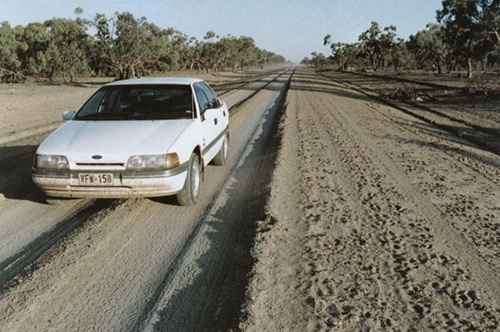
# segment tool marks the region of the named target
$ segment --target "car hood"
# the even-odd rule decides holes
[[[60,127],[50,135],[46,139],[39,147],[37,153],[63,155],[67,156],[70,162],[96,161],[91,158],[96,155],[101,156],[100,162],[113,161],[124,161],[132,155],[159,154],[166,153],[181,133],[194,121],[189,119],[180,120],[147,120],[125,121],[70,121]]]

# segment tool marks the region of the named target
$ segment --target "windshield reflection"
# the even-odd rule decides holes
[[[104,87],[97,91],[84,105],[79,111],[75,117],[76,120],[144,120],[167,119],[189,119],[193,117],[193,101],[191,87],[187,85],[124,85],[122,86],[112,86]]]

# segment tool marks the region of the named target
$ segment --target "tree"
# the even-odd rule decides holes
[[[338,42],[340,43],[335,43],[331,44],[332,54],[332,60],[338,64],[340,70],[348,70],[350,65],[354,63],[357,59],[359,55],[359,45],[354,43],[352,44]]]
[[[437,18],[439,22],[443,23],[445,33],[444,37],[446,42],[453,51],[454,55],[460,60],[466,62],[467,72],[467,77],[472,78],[473,62],[484,59],[493,48],[495,43],[500,43],[499,32],[500,19],[499,0],[444,0],[442,3],[443,8],[437,12]]]
[[[396,27],[392,25],[383,29],[384,33],[381,33],[380,38],[379,61],[382,65],[382,69],[385,69],[387,63],[387,59],[389,55],[394,55],[393,51],[395,50],[397,44],[396,40]]]
[[[20,56],[27,48],[26,43],[18,40],[17,35],[20,34],[19,29],[12,29],[8,22],[2,22],[0,26],[0,78],[4,81],[11,81],[16,80],[21,76],[23,76],[21,72],[22,64]]]
[[[402,67],[406,66],[407,63],[410,57],[409,56],[408,48],[407,48],[405,40],[401,38],[397,38],[395,42],[393,44],[391,48],[390,59],[389,57],[390,64],[395,67],[393,68],[397,71]]]
[[[109,54],[111,49],[112,37],[113,39],[111,28],[110,26],[111,20],[108,20],[104,14],[97,14],[92,22],[92,24],[96,31],[91,49],[90,64],[95,74],[99,76],[106,75],[114,75],[113,71],[114,67],[111,63]]]
[[[481,10],[481,21],[484,28],[492,37],[496,42],[498,47],[500,44],[500,1],[496,0],[481,0],[479,7],[483,10]]]
[[[396,27],[392,26],[386,27],[382,30],[377,22],[372,21],[369,29],[362,33],[359,37],[361,52],[371,60],[372,68],[375,72],[381,65],[384,68],[386,64],[387,58],[395,42],[395,35]]]
[[[311,64],[312,64],[316,67],[322,67],[328,65],[329,61],[327,57],[322,53],[311,52]]]
[[[24,29],[20,38],[22,40],[26,43],[26,48],[22,53],[21,57],[23,70],[27,76],[36,78],[45,75],[47,66],[47,58],[46,53],[49,42],[49,36],[43,23],[29,23]]]
[[[303,58],[300,63],[300,64],[305,65],[309,65],[311,64],[311,60],[310,58],[306,56],[307,57],[303,57]]]
[[[254,63],[257,58],[255,52],[256,46],[253,38],[244,36],[242,36],[235,40],[235,55],[237,59],[239,68],[244,68]]]
[[[74,12],[78,16],[75,20],[54,18],[43,23],[30,23],[26,27],[18,26],[12,29],[8,22],[0,23],[0,80],[17,80],[32,77],[36,79],[52,79],[61,78],[65,81],[70,81],[87,74],[117,76],[121,79],[170,70],[177,70],[186,68],[210,71],[235,70],[251,66],[263,66],[270,63],[285,62],[283,57],[258,48],[252,38],[243,36],[237,38],[229,35],[221,38],[212,31],[208,31],[203,40],[198,40],[172,28],[163,29],[147,21],[144,16],[138,19],[129,13],[116,13],[109,20],[104,14],[97,14],[91,22],[80,17],[84,10],[77,7]],[[95,33],[92,37],[87,31],[90,26]]]
[[[159,58],[161,43],[158,42],[158,36],[154,34],[155,26],[150,25],[144,16],[138,20],[130,13],[126,12],[124,13],[116,13],[113,19],[109,20],[103,14],[98,14],[94,20],[94,24],[97,28],[96,39],[96,43],[100,47],[96,51],[99,57],[104,58],[117,72],[120,79],[135,77],[140,73],[154,67]]]
[[[208,31],[204,37],[205,40],[207,40],[215,38],[216,35],[215,34],[213,31]]]
[[[170,43],[165,52],[165,61],[170,65],[170,70],[177,69],[181,69],[186,68],[187,64],[186,58],[187,60],[186,54],[190,54],[190,49],[187,44],[188,36],[179,31],[173,30],[173,29],[168,32]]]
[[[429,66],[434,70],[437,70],[439,74],[442,74],[442,67],[448,53],[448,48],[444,41],[444,32],[442,26],[435,24],[427,24],[427,30],[418,31],[415,35],[411,35],[407,44],[410,51],[414,54],[418,64],[422,67]]]
[[[332,35],[328,34],[324,37],[324,41],[323,45],[331,44],[331,36]]]
[[[46,51],[46,55],[48,75],[50,79],[61,76],[64,81],[73,81],[75,78],[89,72],[88,61],[88,51],[90,47],[90,39],[85,31],[85,27],[72,20],[66,19],[53,19],[45,22],[47,36],[49,41]]]

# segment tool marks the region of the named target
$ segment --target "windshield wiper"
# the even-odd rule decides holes
[[[136,119],[157,120],[183,119],[189,119],[192,117],[190,113],[179,112],[175,112],[169,111],[171,112],[148,113],[146,114],[140,113],[136,113],[131,116],[131,118]]]
[[[137,113],[130,114],[130,119],[138,119],[147,118],[151,116],[151,114],[140,113],[136,112]]]
[[[114,119],[118,120],[127,119],[131,117],[130,114],[127,114],[119,112],[103,112],[101,113],[95,113],[79,116],[76,117],[77,120],[114,120]]]

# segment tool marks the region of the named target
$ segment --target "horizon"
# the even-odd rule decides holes
[[[104,14],[109,18],[116,12],[130,12],[137,18],[143,17],[163,29],[173,28],[199,40],[210,30],[222,37],[227,35],[252,37],[257,47],[283,56],[288,60],[298,64],[305,56],[310,57],[312,52],[322,53],[327,56],[331,54],[330,45],[323,45],[323,37],[331,33],[333,43],[338,42],[352,43],[358,41],[358,36],[369,28],[372,21],[377,21],[382,28],[393,24],[397,29],[397,36],[406,40],[412,35],[425,28],[428,23],[436,22],[436,11],[441,8],[441,0],[429,0],[424,3],[407,0],[385,0],[367,3],[359,0],[318,1],[314,6],[296,1],[272,1],[259,0],[249,3],[221,0],[216,3],[197,3],[193,1],[170,1],[150,0],[139,3],[131,0],[117,0],[105,1],[89,0],[84,3],[74,0],[65,1],[57,0],[50,2],[20,0],[10,3],[0,3],[0,22],[8,21],[11,26],[24,25],[31,23],[45,21],[54,18],[76,19],[75,9],[79,7],[83,9],[82,18],[93,19],[97,13]],[[247,15],[253,12],[257,14]]]

